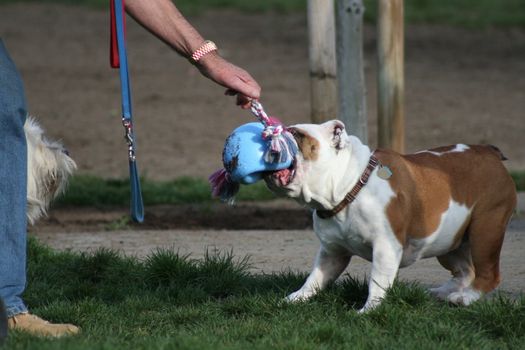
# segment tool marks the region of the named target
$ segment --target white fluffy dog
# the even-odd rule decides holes
[[[62,144],[60,142],[49,140],[44,136],[44,131],[34,118],[28,117],[24,126],[24,129],[27,141],[27,159],[28,165],[27,188],[27,218],[30,225],[46,214],[50,203],[56,196],[63,192],[66,187],[69,177],[76,168],[76,164]]]

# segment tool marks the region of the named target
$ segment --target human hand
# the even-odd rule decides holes
[[[251,100],[254,99],[259,99],[261,89],[258,83],[244,70],[232,64],[221,57],[216,52],[212,52],[203,57],[198,61],[197,66],[203,75],[209,78],[219,84],[227,88],[225,95],[236,96],[236,104],[240,106],[244,109],[250,108]]]

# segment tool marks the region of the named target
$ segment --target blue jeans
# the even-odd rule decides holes
[[[26,285],[26,240],[27,228],[26,211],[27,201],[26,197],[27,187],[27,151],[26,140],[23,127],[27,113],[23,85],[19,74],[0,38],[0,297],[5,301],[8,317],[28,311],[21,298]]]

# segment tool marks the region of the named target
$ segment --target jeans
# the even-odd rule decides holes
[[[27,113],[23,85],[19,74],[0,38],[0,296],[4,301],[9,317],[28,311],[21,297],[26,285],[26,244],[27,226],[26,211],[27,201],[26,197],[27,187],[27,146],[23,127]]]

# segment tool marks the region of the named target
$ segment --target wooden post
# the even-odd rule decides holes
[[[404,152],[404,61],[404,27],[403,0],[379,0],[378,19],[378,134],[378,146],[392,149],[399,152]]]
[[[363,143],[367,144],[368,140],[368,135],[366,105],[366,92],[364,74],[363,51],[363,16],[365,8],[362,0],[337,0],[336,17],[337,78],[339,97],[339,103],[338,118],[346,124],[347,132],[358,137]]]
[[[312,122],[317,123],[336,118],[337,114],[336,68],[335,45],[334,2],[329,0],[308,0],[309,53],[310,69],[311,95],[311,116]]]

